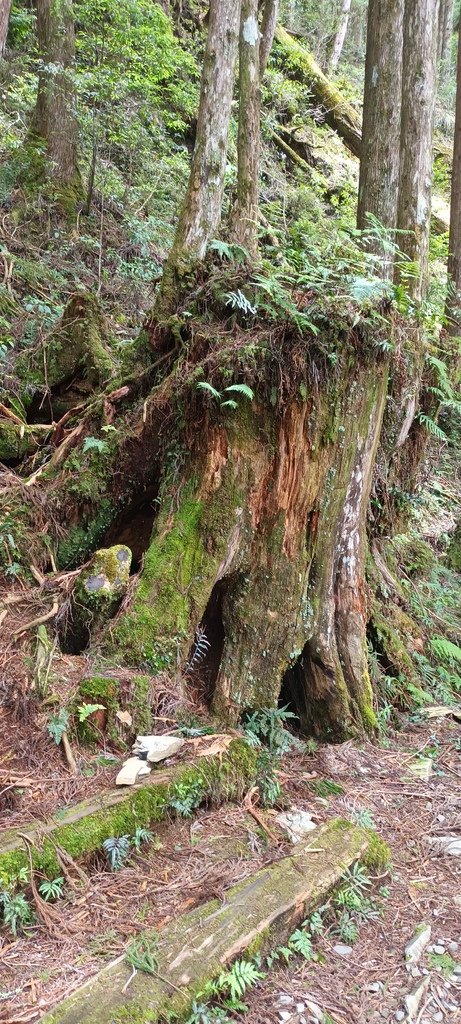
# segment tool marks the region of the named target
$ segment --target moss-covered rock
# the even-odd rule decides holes
[[[72,611],[65,624],[61,639],[63,649],[72,652],[79,652],[88,645],[91,633],[114,615],[127,588],[130,572],[132,558],[130,549],[124,545],[114,545],[113,547],[96,551],[91,560],[76,580],[72,596]]]

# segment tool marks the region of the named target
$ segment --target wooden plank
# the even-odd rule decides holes
[[[132,970],[122,957],[108,965],[44,1018],[44,1024],[112,1024],[154,1022],[167,1013],[186,1014],[195,995],[232,960],[245,954],[266,951],[287,939],[296,927],[338,882],[344,870],[363,855],[369,844],[367,832],[346,822],[333,821],[311,835],[308,842],[296,847],[292,855],[264,868],[227,891],[223,904],[215,900],[179,918],[159,933],[156,948],[158,977],[139,972],[129,981]]]

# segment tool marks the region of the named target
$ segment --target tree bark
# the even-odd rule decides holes
[[[75,58],[75,39],[72,0],[37,0],[37,30],[41,62],[39,76],[37,100],[33,125],[33,133],[45,141],[48,160],[48,174],[55,184],[80,191],[80,181],[77,169],[77,123],[75,111],[75,92],[71,76]]]
[[[448,287],[446,305],[446,314],[449,321],[449,332],[454,335],[459,334],[461,323],[461,33],[458,33],[458,42],[455,126],[451,189],[448,271]]]
[[[444,62],[449,56],[451,37],[453,33],[454,0],[440,0],[439,18],[438,27],[438,43],[437,52],[438,60]]]
[[[401,108],[402,70],[402,45],[404,0],[369,0],[368,17],[361,160],[360,169],[357,225],[362,230],[367,227],[367,214],[371,214],[388,230],[396,227],[397,217],[400,154],[399,139]],[[393,280],[393,259],[376,238],[368,237],[367,247],[381,257],[379,269],[384,279]]]
[[[349,21],[351,5],[351,0],[342,0],[342,7],[339,17],[339,21],[331,49],[331,53],[327,62],[327,69],[329,73],[335,70],[339,62],[345,41]]]
[[[230,233],[233,240],[244,247],[253,260],[257,259],[258,246],[259,170],[260,148],[260,123],[261,101],[260,78],[260,36],[258,22],[258,0],[242,0],[239,51],[239,114],[238,147],[237,199],[232,212]]]
[[[12,0],[0,0],[0,58],[2,58],[4,53],[6,44]]]
[[[220,224],[232,99],[241,5],[241,0],[211,0],[209,12],[208,33],[202,76],[196,139],[188,186],[172,249],[166,263],[154,310],[155,320],[167,319],[177,303],[177,292],[180,280],[191,265],[204,258],[207,245],[217,232]]]
[[[260,51],[260,80],[264,76],[268,61],[272,48],[276,28],[279,9],[279,0],[265,0],[263,11],[261,26]]]
[[[408,287],[414,299],[421,300],[427,289],[428,256],[431,200],[432,150],[436,79],[438,0],[406,0],[404,20],[402,96],[402,109],[400,147],[400,171],[398,217],[397,227],[404,233],[400,244],[410,260],[417,265],[415,276],[410,279]]]

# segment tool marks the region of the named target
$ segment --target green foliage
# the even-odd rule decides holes
[[[141,972],[156,976],[158,969],[158,936],[154,933],[146,934],[146,933],[133,939],[128,948],[125,957],[127,963],[132,967]]]
[[[116,871],[122,868],[129,855],[130,847],[130,839],[129,835],[124,835],[119,837],[110,837],[105,840],[102,845],[105,854],[109,863],[111,870]]]
[[[279,708],[266,708],[255,711],[246,717],[244,726],[246,739],[251,745],[258,748],[263,743],[273,755],[282,756],[291,749],[293,741],[292,737],[285,727],[285,723],[290,720],[296,719],[296,715],[288,710],[287,706]]]
[[[66,709],[60,709],[57,715],[52,717],[47,724],[47,731],[57,745],[60,744],[63,734],[68,731],[69,723],[69,715]]]
[[[82,452],[85,453],[89,451],[96,451],[100,454],[106,454],[110,451],[110,447],[108,443],[102,440],[95,437],[89,436],[85,438],[82,448]]]
[[[132,846],[137,850],[135,851],[140,852],[142,845],[146,843],[150,843],[154,840],[154,836],[152,832],[147,829],[142,827],[138,827],[135,832],[131,840]]]
[[[259,791],[261,803],[263,807],[273,807],[279,799],[282,791],[277,772],[280,763],[278,757],[273,754],[270,750],[263,748],[258,753],[256,764],[256,784]]]
[[[34,922],[34,916],[32,908],[24,895],[21,893],[12,894],[8,892],[0,890],[0,901],[4,922],[10,929],[14,937],[18,936],[18,932],[22,932],[26,930],[27,926]]]
[[[242,396],[251,401],[254,399],[254,394],[251,388],[245,384],[234,384],[227,387],[221,392],[216,389],[207,381],[201,381],[196,384],[197,389],[205,392],[211,395],[211,397],[217,401],[221,409],[227,408],[238,409],[238,404],[236,400],[230,396],[234,395]]]
[[[173,787],[171,791],[169,802],[170,807],[176,811],[181,817],[190,817],[194,809],[199,806],[203,799],[204,795],[204,787],[202,781],[192,779],[185,781],[176,783]]]
[[[436,636],[431,639],[430,644],[432,650],[437,657],[451,666],[461,662],[461,647],[442,636]]]
[[[56,900],[62,897],[64,885],[64,876],[59,876],[53,879],[47,879],[40,883],[39,888],[40,895],[48,902],[52,900]]]
[[[350,817],[353,823],[365,828],[376,829],[376,824],[372,812],[365,808],[353,808],[350,813]]]
[[[216,994],[224,995],[230,999],[232,1004],[238,1003],[248,988],[254,986],[258,980],[262,980],[265,975],[259,971],[254,963],[248,960],[237,960],[228,971],[221,972],[217,980],[213,985],[214,990]]]
[[[101,704],[83,704],[77,708],[78,719],[80,723],[84,722],[92,715],[99,710],[105,710],[105,706]]]
[[[439,954],[431,951],[428,955],[430,966],[433,970],[438,970],[446,977],[450,977],[453,973],[456,966],[456,963],[449,953]]]

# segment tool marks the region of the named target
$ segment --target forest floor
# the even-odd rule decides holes
[[[327,925],[314,945],[321,956],[318,962],[292,960],[289,965],[272,966],[265,979],[244,996],[248,1007],[242,1018],[249,1024],[266,1022],[302,1024],[316,1019],[315,1012],[326,1014],[337,1024],[401,1019],[405,995],[426,978],[427,987],[415,1022],[454,1021],[461,1012],[461,977],[453,974],[461,962],[461,859],[441,853],[427,840],[449,834],[461,835],[461,723],[451,716],[427,721],[422,715],[408,719],[401,731],[392,734],[384,747],[347,743],[340,746],[321,746],[312,754],[291,753],[284,758],[281,779],[287,805],[310,812],[318,825],[334,817],[371,820],[376,831],[392,848],[392,868],[372,881],[377,892],[384,885],[390,892],[378,900],[383,915],[360,925],[358,939],[352,946],[337,933],[337,921]],[[65,934],[54,939],[38,924],[17,938],[0,933],[1,1020],[10,1024],[39,1020],[43,1013],[124,950],[131,936],[146,928],[162,928],[175,916],[216,897],[224,900],[227,887],[288,853],[291,845],[275,821],[276,811],[260,811],[275,841],[259,827],[242,806],[225,805],[219,809],[201,809],[194,819],[165,822],[155,828],[155,840],[118,872],[109,871],[100,853],[86,863],[87,884],[59,904],[64,907]],[[410,972],[405,963],[405,947],[423,922],[432,925],[431,946]],[[431,760],[431,776],[425,781],[412,773],[411,766],[427,757]],[[341,792],[332,793],[332,781]]]

